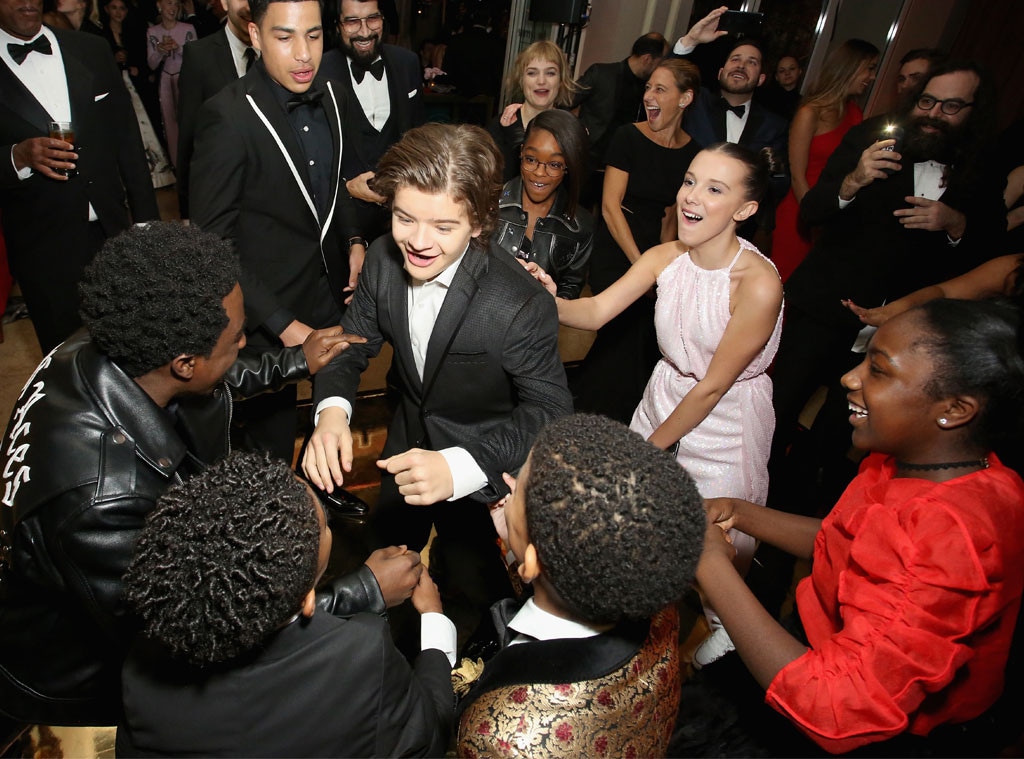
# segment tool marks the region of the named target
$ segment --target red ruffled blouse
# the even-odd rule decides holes
[[[991,454],[988,468],[938,484],[915,478],[894,479],[895,467],[891,458],[872,453],[823,524],[815,543],[812,574],[797,586],[797,606],[812,650],[782,668],[769,686],[765,699],[823,748],[837,754],[905,732],[926,736],[937,725],[971,720],[991,706],[1003,690],[1004,672],[1024,584],[1024,482]]]

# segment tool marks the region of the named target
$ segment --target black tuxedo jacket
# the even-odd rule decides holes
[[[386,339],[395,349],[390,379],[401,393],[384,450],[383,458],[416,447],[438,450],[454,446],[466,448],[487,476],[489,484],[471,497],[488,503],[509,492],[500,475],[517,470],[524,462],[537,432],[550,420],[572,412],[572,403],[557,346],[558,322],[554,299],[508,254],[494,246],[466,251],[436,320],[427,349],[423,382],[418,377],[411,347],[408,314],[408,278],[403,267],[403,255],[389,235],[378,239],[368,252],[355,297],[342,321],[347,331],[365,336],[369,342],[351,347],[317,375],[314,387],[315,402],[337,395],[354,404],[361,373]]]
[[[26,139],[48,135],[51,116],[6,65],[0,64],[0,185],[0,206],[3,212],[3,225],[13,269],[29,266],[60,245],[80,243],[88,220],[88,205],[92,203],[106,236],[113,236],[134,222],[160,218],[138,127],[124,83],[105,40],[95,35],[54,30],[64,63],[70,101],[79,176],[65,182],[49,179],[37,173],[23,181],[18,179],[10,159],[12,146]]]
[[[339,182],[343,97],[336,86],[319,78],[313,83],[325,93],[320,103],[329,123],[334,148],[328,207],[322,218],[317,214],[302,149],[290,122],[271,89],[275,86],[260,61],[245,75],[204,103],[198,119],[190,183],[192,221],[203,229],[234,241],[242,266],[241,283],[245,297],[248,330],[271,342],[293,317],[313,327],[327,326],[332,315],[336,325],[348,279],[347,239],[358,234],[352,216],[351,200],[343,182]],[[266,325],[272,316],[275,325]]]
[[[996,171],[980,170],[977,180],[967,187],[952,180],[939,200],[967,216],[966,231],[958,246],[951,246],[945,233],[905,229],[892,212],[910,205],[903,199],[914,194],[914,166],[906,161],[901,171],[864,187],[844,210],[839,208],[839,191],[844,177],[855,168],[864,149],[878,138],[882,127],[893,116],[879,116],[852,127],[828,161],[818,182],[801,202],[801,219],[811,226],[822,226],[822,235],[786,284],[787,307],[798,308],[825,322],[854,334],[863,326],[839,301],[848,298],[865,307],[874,307],[925,286],[956,276],[1001,253],[1005,230],[1005,207],[1000,200],[1005,179]]]
[[[182,65],[179,77],[178,121],[179,129],[178,148],[177,185],[181,218],[190,218],[188,185],[189,181],[189,169],[192,156],[198,115],[203,103],[238,78],[226,31],[223,26],[218,32],[186,44],[183,51]]]
[[[637,121],[642,103],[643,83],[634,76],[626,60],[608,63],[596,63],[590,66],[578,82],[581,88],[574,98],[571,108],[580,108],[579,119],[587,131],[594,160],[591,169],[604,169],[603,160],[616,129],[623,124]],[[634,101],[631,115],[628,121],[616,121],[616,115],[624,98],[630,98]]]
[[[384,61],[391,101],[391,114],[389,124],[395,128],[395,134],[399,137],[407,131],[426,122],[422,85],[422,73],[418,56],[410,51],[396,46],[384,44],[380,55]],[[354,91],[350,69],[344,51],[336,49],[324,54],[321,66],[321,75],[336,82],[353,108],[361,108]],[[345,129],[345,166],[358,166],[358,172],[349,171],[345,179],[350,179],[362,172],[374,170],[379,157],[367,152],[367,146],[361,144],[355,130]]]

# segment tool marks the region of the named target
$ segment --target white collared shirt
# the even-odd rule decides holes
[[[370,124],[379,132],[386,124],[391,114],[391,103],[386,66],[380,82],[371,74],[367,72],[361,83],[357,83],[353,73],[353,62],[350,58],[346,58],[352,78],[353,89]]]
[[[246,66],[245,51],[250,48],[244,42],[239,39],[231,29],[229,23],[225,23],[224,32],[227,38],[237,76],[240,78],[246,74]],[[252,48],[256,53],[258,59],[260,55],[260,51]]]
[[[60,47],[54,34],[49,28],[43,26],[38,34],[30,40],[22,40],[0,29],[0,57],[16,76],[40,103],[54,121],[72,121],[70,101],[66,76]],[[8,50],[8,44],[24,44],[33,41],[41,36],[46,36],[51,43],[52,54],[45,55],[35,51],[30,52],[21,64],[15,63]]]
[[[508,627],[520,635],[510,641],[510,646],[534,640],[540,641],[558,639],[582,639],[596,636],[607,630],[610,626],[596,627],[557,616],[540,608],[531,596],[509,623]]]
[[[738,116],[732,111],[726,111],[726,140],[731,143],[738,144],[745,128],[750,112],[752,104],[752,100],[748,100],[744,105],[744,114],[742,118]]]

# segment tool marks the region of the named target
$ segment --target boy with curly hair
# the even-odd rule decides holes
[[[125,599],[142,620],[142,636],[126,661],[123,678],[125,717],[117,732],[117,754],[123,756],[416,756],[443,753],[453,712],[449,658],[438,648],[424,648],[412,670],[392,643],[386,620],[366,613],[343,619],[318,611],[315,588],[327,567],[333,538],[318,498],[283,464],[263,454],[237,452],[164,495],[147,520],[125,579]],[[448,627],[454,648],[454,627],[443,618],[437,589],[424,571],[411,597],[424,622]]]
[[[705,520],[702,500],[693,481],[669,453],[658,449],[618,422],[599,416],[582,414],[555,420],[541,431],[516,481],[506,475],[512,493],[504,508],[508,546],[518,561],[518,574],[534,591],[522,606],[509,599],[494,606],[492,613],[502,649],[485,664],[483,672],[459,707],[458,746],[459,756],[664,756],[674,724],[681,684],[678,650],[679,618],[674,605],[689,589],[702,550]]]

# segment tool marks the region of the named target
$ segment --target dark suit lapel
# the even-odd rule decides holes
[[[385,67],[391,104],[391,110],[390,119],[401,135],[411,127],[407,92],[390,59],[385,45],[382,49],[382,57]]]
[[[446,295],[429,340],[424,367],[424,398],[429,396],[441,364],[447,355],[456,336],[464,320],[470,303],[478,290],[477,278],[486,272],[488,264],[486,252],[472,249],[466,252]]]
[[[5,65],[0,65],[0,88],[5,94],[5,101],[3,105],[15,114],[38,129],[41,135],[48,135],[48,123],[51,119],[50,115],[13,72]]]
[[[220,71],[220,78],[227,82],[234,81],[238,76],[229,42],[226,37],[227,32],[223,28],[217,34],[217,49],[214,58],[217,66]]]
[[[264,79],[266,75],[254,66],[244,77],[247,100],[261,125],[269,133],[281,156],[281,160],[287,164],[291,180],[303,196],[313,218],[320,226],[320,221],[316,209],[307,172],[302,159],[303,153],[284,112],[269,88],[276,85]]]
[[[85,114],[89,112],[95,97],[104,94],[94,92],[92,87],[93,75],[85,66],[81,64],[76,56],[69,54],[62,55],[66,76],[71,109],[71,117],[73,123],[85,118]],[[70,54],[69,46],[64,39],[60,39],[62,51],[67,50]]]

